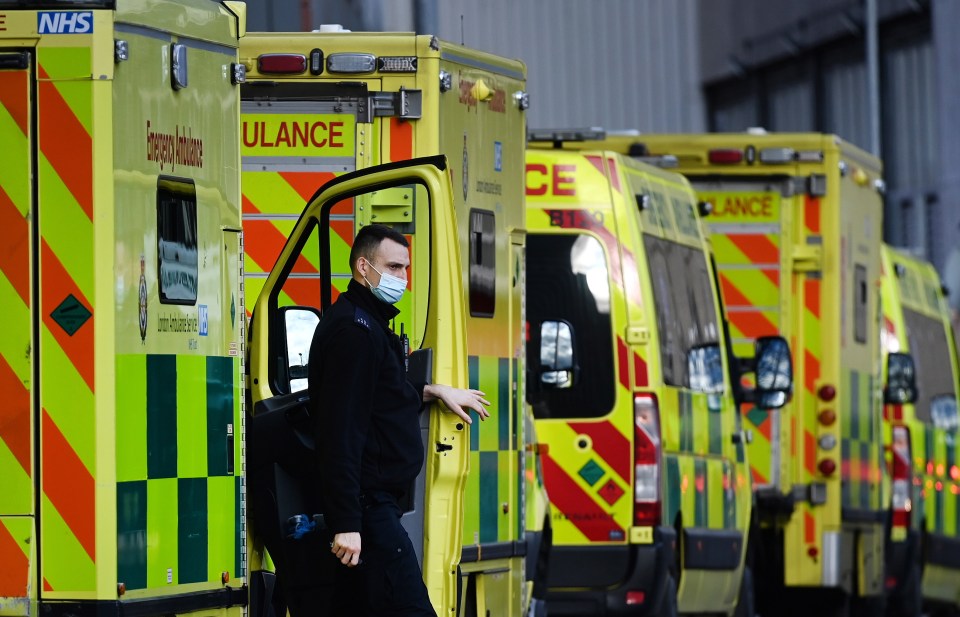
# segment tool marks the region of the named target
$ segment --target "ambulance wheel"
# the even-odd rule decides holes
[[[752,568],[745,564],[744,568],[734,617],[755,617],[755,612],[754,588],[753,581]]]

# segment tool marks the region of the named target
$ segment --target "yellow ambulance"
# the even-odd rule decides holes
[[[746,460],[746,435],[736,403],[738,395],[775,409],[787,401],[793,385],[787,341],[777,336],[758,341],[755,361],[737,361],[730,353],[713,266],[696,196],[684,177],[613,152],[585,147],[583,140],[597,137],[584,132],[532,131],[526,157],[528,398],[536,420],[553,529],[548,601],[549,614],[660,615],[695,613],[752,614],[752,578],[745,561],[752,506],[751,480]],[[759,371],[757,388],[739,388],[739,370]]]
[[[299,355],[308,356],[302,340],[285,346],[280,315],[299,315],[309,321],[308,307],[323,310],[350,280],[348,256],[356,230],[372,222],[394,226],[411,240],[410,292],[402,300],[395,330],[408,336],[411,350],[433,349],[432,381],[482,389],[493,403],[491,420],[468,427],[452,422],[449,415],[424,414],[423,434],[430,455],[404,523],[418,549],[430,595],[439,613],[518,615],[530,604],[536,565],[545,563],[544,520],[528,514],[528,501],[540,494],[534,438],[525,423],[524,386],[523,288],[525,240],[522,173],[527,101],[524,64],[427,36],[381,33],[317,32],[309,33],[249,33],[241,43],[241,58],[248,70],[242,90],[242,185],[246,291],[252,318],[251,374],[254,424],[268,423],[289,396],[298,399],[305,384]],[[384,163],[403,170],[407,160],[440,154],[447,158],[436,166],[455,186],[450,204],[413,181],[347,198],[322,213],[303,206],[326,181],[339,182]],[[315,594],[318,579],[302,561],[309,550],[277,547],[284,539],[276,537],[266,542],[285,592]],[[251,504],[257,508],[259,488],[277,483],[275,461],[251,462],[253,471],[266,470],[266,485],[251,477]],[[269,577],[254,556],[254,577]],[[285,239],[295,229],[289,252],[280,255]],[[306,221],[317,222],[307,241]],[[264,435],[251,430],[251,446]]]
[[[128,1],[0,1],[0,305],[7,321],[0,335],[0,379],[4,396],[0,417],[0,615],[242,615],[246,604],[242,456],[243,394],[243,300],[239,266],[241,237],[238,42],[244,31],[243,4],[205,0],[173,0],[152,4]]]
[[[755,337],[779,333],[790,341],[798,384],[793,400],[777,412],[753,407],[745,412],[745,427],[754,435],[748,451],[755,492],[757,525],[751,539],[759,612],[780,614],[843,613],[850,606],[866,612],[879,612],[884,604],[884,545],[889,502],[883,452],[880,334],[880,246],[882,239],[882,170],[880,160],[831,134],[769,134],[761,130],[737,134],[615,136],[598,143],[620,152],[652,160],[685,175],[712,210],[707,222],[735,350],[743,350]]]
[[[956,611],[960,602],[960,511],[958,507],[960,476],[956,454],[958,369],[948,308],[939,277],[932,265],[885,244],[882,251],[883,265],[882,301],[883,308],[882,347],[885,368],[884,413],[886,456],[892,484],[890,527],[886,559],[891,614],[908,616],[943,609]]]

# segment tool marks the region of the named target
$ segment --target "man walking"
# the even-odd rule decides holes
[[[418,417],[424,403],[440,399],[449,411],[471,424],[470,408],[482,419],[489,417],[483,392],[434,384],[414,384],[407,379],[404,346],[388,324],[399,312],[394,305],[405,292],[410,261],[408,243],[401,233],[384,225],[369,225],[357,234],[350,256],[352,277],[347,289],[324,314],[314,334],[309,361],[309,389],[321,478],[320,484],[326,525],[332,536],[331,551],[344,567],[338,571],[334,603],[339,615],[402,615],[435,617],[411,542],[400,522],[401,510],[398,504],[419,473],[424,460]]]

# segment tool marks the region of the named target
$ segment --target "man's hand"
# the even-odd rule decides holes
[[[331,552],[345,565],[349,567],[354,567],[358,565],[361,548],[361,536],[359,532],[348,532],[344,533],[339,533],[335,535],[331,544]]]
[[[460,417],[468,424],[472,424],[472,419],[467,410],[472,409],[476,412],[481,420],[488,418],[490,414],[486,407],[491,403],[484,398],[485,394],[481,391],[472,389],[462,389],[440,384],[428,384],[424,387],[423,396],[424,403],[439,399],[453,413]]]

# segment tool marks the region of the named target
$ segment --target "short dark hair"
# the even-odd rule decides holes
[[[351,271],[355,269],[358,258],[363,257],[370,261],[384,239],[389,239],[405,247],[409,247],[408,241],[401,233],[389,226],[378,224],[371,224],[361,228],[354,240],[349,259]]]

